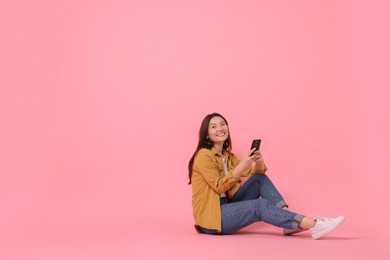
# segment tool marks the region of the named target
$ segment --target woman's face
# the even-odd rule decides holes
[[[228,126],[224,120],[223,118],[216,116],[211,119],[209,124],[208,131],[208,135],[211,140],[216,144],[223,144],[225,140],[227,140],[229,135],[229,131]]]

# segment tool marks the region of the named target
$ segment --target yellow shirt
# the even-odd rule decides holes
[[[192,199],[193,213],[195,221],[195,227],[198,232],[200,232],[199,226],[210,229],[221,231],[221,221],[220,198],[220,193],[226,193],[228,198],[232,198],[240,187],[241,180],[235,179],[232,174],[233,169],[240,163],[237,156],[224,150],[223,155],[226,160],[228,172],[225,176],[222,156],[217,153],[215,148],[208,149],[202,148],[197,154],[194,160],[192,179]],[[248,177],[254,175],[254,167],[251,167],[241,174]],[[265,165],[264,173],[267,169]]]

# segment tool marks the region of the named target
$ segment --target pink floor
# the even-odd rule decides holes
[[[7,237],[2,236],[0,255],[0,259],[37,259],[41,260],[50,259],[163,259],[253,259],[345,259],[390,259],[389,243],[384,238],[369,232],[362,232],[358,230],[353,230],[347,221],[338,229],[329,235],[318,240],[312,240],[307,232],[288,237],[282,236],[280,230],[263,223],[256,224],[234,235],[224,236],[212,236],[195,233],[190,225],[181,222],[178,226],[168,221],[163,225],[142,230],[141,226],[128,230],[102,229],[98,231],[70,231],[55,235],[53,233],[24,235],[8,234]]]

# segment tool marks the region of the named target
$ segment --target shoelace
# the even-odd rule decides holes
[[[330,222],[334,220],[331,218],[317,217],[317,220],[319,223]]]

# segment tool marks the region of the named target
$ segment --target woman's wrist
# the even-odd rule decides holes
[[[265,170],[265,165],[264,161],[261,163],[256,163],[255,167],[255,171],[261,173],[263,173]]]
[[[240,178],[242,174],[248,167],[245,166],[247,165],[242,164],[238,164],[233,170],[232,175],[233,173],[233,175],[236,179],[240,179]]]
[[[240,179],[241,175],[238,171],[235,170],[237,169],[233,170],[232,174],[235,179]]]
[[[265,173],[265,167],[259,168],[256,167],[255,169],[255,173],[257,173],[261,174]]]
[[[242,171],[240,165],[237,166],[233,169],[232,174],[235,179],[239,179],[241,177],[241,173]]]

